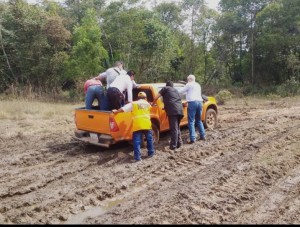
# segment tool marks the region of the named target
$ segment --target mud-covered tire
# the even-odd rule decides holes
[[[205,119],[203,123],[205,128],[213,129],[214,128],[217,126],[217,114],[215,110],[210,108],[206,112]]]
[[[158,126],[154,123],[152,123],[152,129],[153,141],[154,145],[157,145],[159,142],[160,136],[160,132]],[[142,143],[142,147],[145,148],[147,147],[147,142],[145,136],[143,135]]]

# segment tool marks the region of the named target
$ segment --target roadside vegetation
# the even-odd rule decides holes
[[[176,81],[185,80],[188,74],[194,74],[202,86],[204,95],[218,95],[221,104],[225,90],[234,95],[261,95],[269,97],[282,97],[299,95],[300,91],[300,37],[299,18],[300,0],[248,0],[234,1],[220,0],[218,11],[208,8],[204,0],[184,0],[173,2],[164,1],[158,5],[155,1],[149,1],[147,8],[142,0],[96,1],[40,1],[36,4],[29,4],[24,0],[0,1],[0,92],[6,99],[10,97],[24,97],[48,101],[83,101],[83,84],[85,80],[96,75],[112,66],[116,60],[124,60],[126,69],[136,70],[136,82],[163,82],[169,79]]]

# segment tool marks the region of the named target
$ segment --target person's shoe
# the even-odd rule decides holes
[[[189,141],[186,143],[190,144],[194,144],[196,142],[194,141]]]
[[[147,156],[150,158],[152,158],[153,157],[155,153],[152,154]]]
[[[182,143],[178,144],[177,143],[177,148],[181,148],[182,144]]]
[[[142,161],[142,159],[138,159],[137,161],[135,158],[134,162],[138,162]]]
[[[201,137],[197,140],[200,140],[205,141],[206,140],[205,137]]]
[[[164,151],[167,152],[174,152],[175,150],[175,148],[171,148],[168,146],[164,148]]]

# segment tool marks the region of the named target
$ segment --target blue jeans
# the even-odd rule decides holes
[[[188,125],[190,137],[190,141],[195,141],[196,139],[196,133],[195,126],[198,130],[200,135],[200,138],[204,138],[205,136],[205,131],[204,126],[201,119],[202,113],[202,102],[198,101],[194,101],[192,102],[188,102],[188,110],[187,108],[188,114]]]
[[[108,106],[107,108],[108,103],[107,98],[104,92],[104,88],[101,86],[97,85],[93,85],[88,87],[85,99],[85,103],[86,109],[92,109],[92,105],[95,98],[98,100],[99,108],[101,110],[108,110]]]
[[[133,132],[133,143],[134,155],[134,159],[137,161],[141,160],[141,154],[140,150],[142,141],[142,136],[144,133],[146,138],[147,144],[148,156],[153,156],[155,152],[154,149],[153,143],[152,130],[141,130]]]

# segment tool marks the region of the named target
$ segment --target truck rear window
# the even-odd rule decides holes
[[[141,92],[141,91],[146,93],[147,97],[147,101],[149,102],[153,102],[153,96],[151,90],[147,89],[133,89],[133,101],[139,100],[138,99],[138,93]]]

